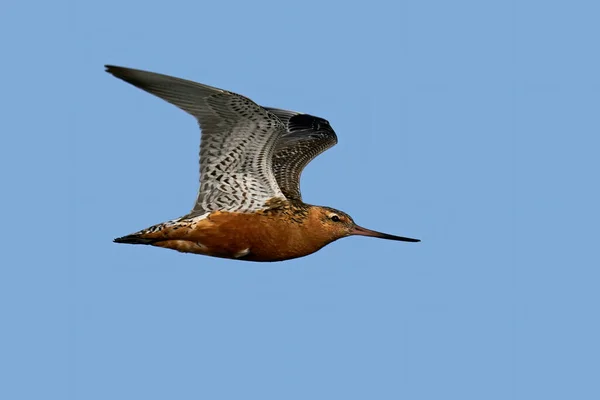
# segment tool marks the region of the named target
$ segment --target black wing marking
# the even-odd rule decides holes
[[[308,163],[320,154],[333,146],[337,143],[337,136],[327,120],[310,115],[286,110],[264,107],[268,111],[276,115],[286,127],[286,132],[276,140],[272,161],[272,170],[280,189],[288,200],[301,200],[300,183],[300,178],[302,171]]]

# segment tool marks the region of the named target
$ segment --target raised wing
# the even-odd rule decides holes
[[[272,155],[277,137],[285,133],[285,128],[278,118],[246,97],[227,91],[190,81],[155,73],[114,66],[106,66],[107,72],[176,106],[197,118],[202,132],[200,148],[200,186],[196,203],[192,211],[194,215],[217,210],[251,212],[265,208],[265,202],[273,197],[285,198],[272,173]]]
[[[317,156],[337,143],[337,136],[327,120],[310,115],[286,110],[264,107],[268,111],[276,115],[286,127],[286,132],[277,139],[273,156],[272,167],[275,178],[281,190],[287,199],[301,201],[300,178],[302,171],[308,163]]]

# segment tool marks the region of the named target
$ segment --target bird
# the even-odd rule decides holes
[[[154,225],[134,233],[114,239],[116,243],[149,245],[208,256],[238,260],[262,262],[284,261],[308,255],[341,238],[356,235],[408,242],[417,242],[421,240],[379,232],[361,227],[346,213],[330,207],[311,205],[303,202],[300,190],[300,177],[303,169],[310,161],[337,143],[337,135],[327,120],[309,114],[281,109],[261,106],[248,98],[229,91],[167,75],[106,64],[106,72],[136,87],[165,100],[195,117],[201,130],[200,147],[200,186],[193,210],[182,217]]]

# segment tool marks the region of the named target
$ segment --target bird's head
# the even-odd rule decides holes
[[[411,242],[419,242],[420,240],[383,233],[364,228],[356,224],[352,218],[347,214],[341,211],[329,207],[313,206],[313,214],[319,226],[319,230],[328,237],[329,241],[333,241],[344,237],[356,235],[361,236],[367,236],[391,240]]]

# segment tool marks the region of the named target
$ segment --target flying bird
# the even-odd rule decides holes
[[[280,109],[260,106],[248,98],[235,93],[175,77],[135,69],[106,65],[107,72],[182,109],[196,118],[201,128],[200,155],[200,185],[198,195],[192,211],[183,217],[155,225],[132,234],[114,239],[116,243],[151,245],[191,253],[224,258],[253,261],[280,261],[309,255],[335,240],[352,235],[357,235],[409,242],[420,240],[378,232],[358,226],[348,214],[329,207],[306,204],[302,200],[299,181],[302,170],[314,158],[337,143],[337,136],[327,120],[307,114]]]

